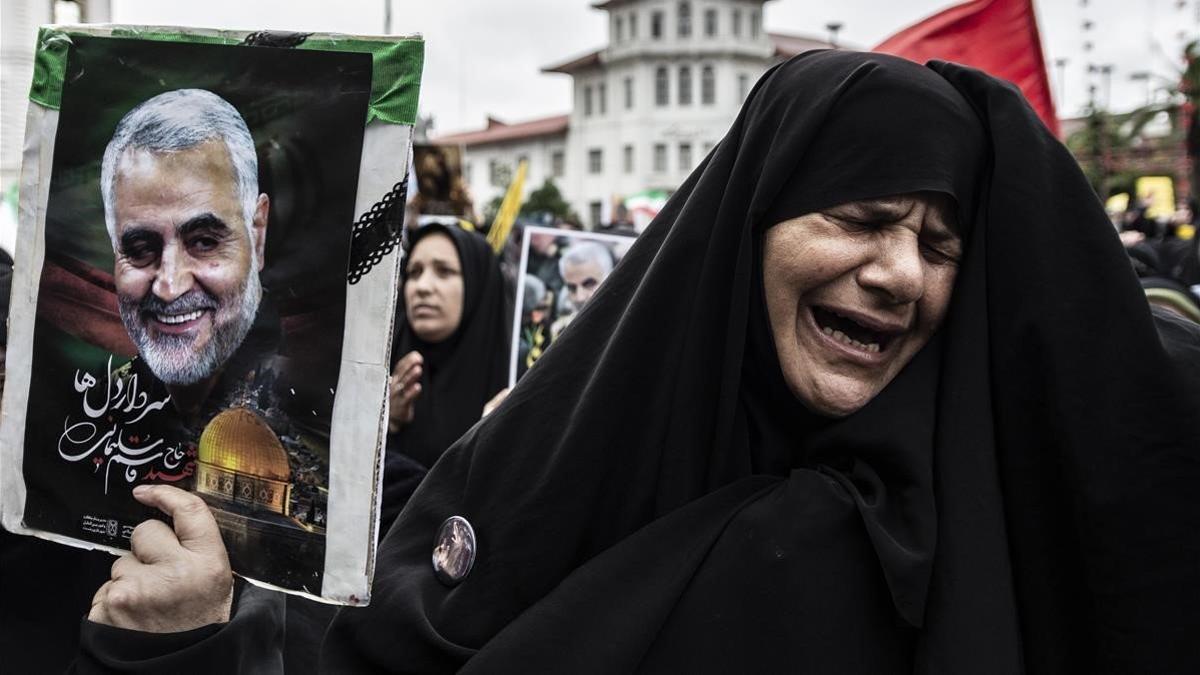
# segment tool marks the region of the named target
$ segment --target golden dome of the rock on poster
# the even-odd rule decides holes
[[[287,454],[279,440],[264,420],[251,410],[239,407],[224,411],[212,419],[201,434],[198,452],[199,461],[243,474],[287,482],[291,479]]]

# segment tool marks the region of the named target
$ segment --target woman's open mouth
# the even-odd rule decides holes
[[[895,337],[903,332],[894,327],[881,325],[860,315],[851,316],[833,309],[809,305],[817,329],[831,340],[849,349],[871,355],[885,352]]]

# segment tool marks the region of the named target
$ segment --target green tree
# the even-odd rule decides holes
[[[496,196],[485,205],[483,211],[483,219],[479,226],[483,229],[488,229],[494,221],[502,204],[504,198],[503,194]]]
[[[1102,199],[1121,191],[1130,192],[1137,173],[1122,168],[1122,163],[1117,158],[1127,155],[1142,139],[1146,126],[1163,112],[1170,114],[1178,107],[1174,102],[1149,104],[1126,113],[1112,113],[1092,103],[1088,106],[1085,126],[1066,139],[1066,145],[1076,157],[1096,192]]]
[[[548,213],[558,218],[569,220],[575,218],[569,204],[564,198],[552,179],[547,178],[542,186],[532,191],[527,199],[522,205],[519,212],[521,216],[530,216],[535,214]]]
[[[1191,160],[1191,193],[1194,198],[1200,198],[1200,39],[1189,43],[1184,49],[1185,66],[1180,78],[1179,90],[1184,98],[1181,115],[1185,120],[1186,135],[1185,140],[1187,153]]]

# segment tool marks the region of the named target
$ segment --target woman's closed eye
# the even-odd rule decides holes
[[[882,221],[876,218],[866,217],[862,214],[835,210],[836,211],[821,212],[823,217],[845,230],[853,232],[872,230],[877,229],[883,225]]]
[[[958,245],[946,242],[940,243],[934,243],[926,241],[921,241],[919,245],[921,249],[923,257],[929,262],[935,264],[949,264],[956,265],[960,262],[961,254]]]

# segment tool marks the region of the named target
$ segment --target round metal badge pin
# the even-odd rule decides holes
[[[475,533],[471,524],[462,516],[451,516],[442,523],[438,530],[432,554],[432,565],[436,578],[446,586],[453,587],[460,583],[470,572],[474,564],[477,550]]]

